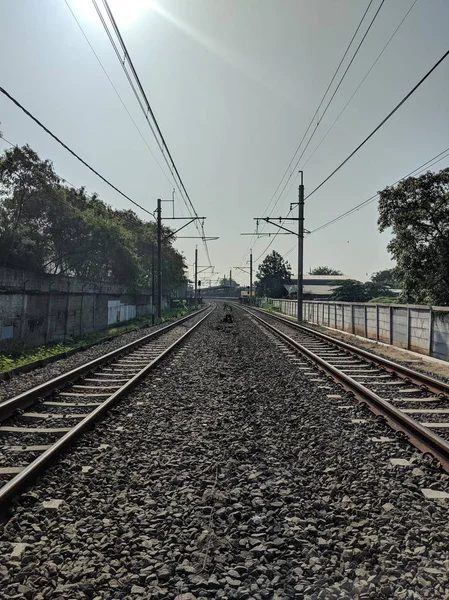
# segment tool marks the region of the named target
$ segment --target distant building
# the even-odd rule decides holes
[[[304,299],[315,300],[326,300],[330,299],[333,290],[338,286],[339,282],[347,281],[353,279],[349,276],[343,275],[311,275],[305,274],[303,278],[303,295]],[[288,293],[288,298],[296,298],[297,294],[297,279],[292,279],[291,283],[284,286]]]

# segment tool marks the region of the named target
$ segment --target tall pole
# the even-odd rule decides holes
[[[198,307],[198,250],[196,246],[195,248],[195,272],[194,276],[195,278],[194,291],[194,295],[195,311]]]
[[[229,291],[231,297],[232,295],[232,288],[231,284],[232,278],[232,269],[230,269],[229,276]]]
[[[159,322],[162,317],[162,228],[161,205],[161,199],[158,199],[157,202],[157,286],[156,309],[156,315]]]
[[[156,244],[152,243],[152,263],[151,286],[151,292],[152,314],[152,325],[156,324],[155,323],[155,265],[155,245]]]
[[[297,295],[297,308],[298,312],[297,317],[298,322],[302,322],[303,318],[303,254],[304,232],[304,196],[303,173],[304,172],[300,171],[301,178],[301,182],[298,189],[298,272]]]
[[[253,261],[252,248],[250,251],[250,294],[249,303],[251,306],[253,302],[252,302],[253,282]]]

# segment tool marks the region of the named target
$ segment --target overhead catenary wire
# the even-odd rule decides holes
[[[297,172],[296,172],[301,160],[310,144],[321,122],[328,110],[333,100],[356,57],[362,45],[373,25],[381,9],[384,4],[385,0],[382,1],[373,17],[355,51],[354,52],[352,57],[338,83],[322,114],[317,122],[312,134],[297,160],[292,171],[283,188],[280,194],[278,201],[280,200],[289,182],[295,174],[295,181],[297,176]]]
[[[412,4],[408,9],[406,13],[395,29],[390,37],[358,85],[340,112],[330,126],[325,134],[303,165],[304,169],[311,159],[325,140],[333,128],[347,108],[374,68],[397,33],[412,10],[418,1],[419,0],[414,0]]]
[[[98,54],[95,50],[82,26],[71,7],[68,0],[64,0],[67,7],[76,23],[100,66],[114,91],[133,124],[139,135],[151,154],[159,168],[171,186],[172,183],[148,143],[130,112],[116,87],[103,64]]]
[[[289,172],[297,155],[313,124],[339,71],[364,20],[374,0],[370,0],[369,4],[365,10],[351,39],[348,44],[344,53],[325,91],[317,108],[310,121],[308,126],[295,151],[292,158],[280,180],[264,212],[267,212],[277,193],[281,186],[284,179]],[[360,48],[380,9],[384,2],[383,0],[370,24],[353,56],[349,65],[339,83],[337,87],[337,91],[341,84],[348,70]],[[288,178],[271,211],[269,216],[272,215],[284,192],[293,174],[294,170],[292,172]],[[323,113],[317,123],[307,145],[309,144],[321,121],[325,113]],[[242,259],[242,263],[246,257],[250,247],[254,244],[255,236],[250,241],[247,249]],[[267,248],[270,247],[274,240],[272,240]],[[330,102],[329,102],[326,109],[329,108]],[[335,96],[335,91],[332,98]],[[262,232],[265,226],[263,225]]]
[[[30,112],[15,98],[11,95],[2,87],[0,87],[0,92],[15,104],[19,108],[40,127],[80,162],[96,175],[104,182],[118,193],[140,209],[154,218],[154,214],[138,203],[131,199],[128,195],[123,192],[95,169],[68,146],[56,135],[51,131],[36,117]]]
[[[124,54],[124,58],[122,59],[97,3],[96,0],[92,0],[100,19],[125,73],[136,97],[163,155],[164,159],[172,174],[175,184],[189,211],[191,210],[194,216],[198,219],[198,215],[174,160],[149,101],[128,50],[107,0],[103,0],[103,4],[116,36]],[[196,221],[195,224],[202,238],[209,264],[211,264],[210,257],[204,230],[204,224]],[[145,106],[143,106],[136,89],[129,75],[126,64],[128,64],[141,95]],[[157,132],[158,137],[151,123],[152,121]],[[151,121],[148,117],[149,114]]]
[[[334,176],[373,136],[399,109],[415,92],[428,78],[449,55],[449,49],[407,94],[379,124],[349,155],[340,165],[336,168],[317,186],[305,197],[309,198]]]
[[[335,223],[366,206],[374,201],[379,197],[379,193],[376,193],[369,198],[325,223],[311,230],[311,234],[315,233]],[[444,150],[407,174],[390,185],[392,186],[396,185],[411,176],[431,167],[449,156],[449,147]]]

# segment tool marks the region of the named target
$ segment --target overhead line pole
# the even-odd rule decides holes
[[[197,290],[198,284],[198,250],[196,245],[195,250],[195,264],[194,275],[195,279],[194,286],[194,298],[195,310],[197,310],[198,306],[198,288]]]
[[[296,232],[275,222],[271,217],[256,217],[257,224],[261,220],[274,225],[280,229],[289,233],[297,236],[298,240],[298,270],[297,293],[297,319],[300,323],[303,319],[303,261],[304,253],[303,249],[304,245],[304,233],[311,233],[304,228],[304,194],[303,171],[299,171],[301,178],[301,182],[298,188],[298,203],[290,203],[290,213],[293,206],[298,206],[298,218],[291,217],[279,218],[279,222],[293,221],[298,221],[298,232]]]
[[[162,227],[161,204],[161,199],[157,199],[157,207],[156,211],[157,215],[157,286],[156,309],[156,316],[159,322],[162,317]]]

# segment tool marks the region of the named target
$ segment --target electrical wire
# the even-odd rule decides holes
[[[264,212],[267,212],[277,193],[285,177],[288,173],[305,139],[317,116],[336,77],[365,18],[374,0],[370,0],[368,5],[360,20],[358,25],[332,77],[310,122],[294,153],[292,158],[280,180],[277,187],[270,200]],[[357,53],[385,0],[382,0],[382,4],[380,5],[363,38],[352,58],[350,63],[339,83],[331,99],[333,99]],[[269,216],[271,216],[282,196],[284,191],[294,172],[293,169],[275,203],[271,211]],[[306,147],[306,149],[324,116],[324,112],[318,121]],[[251,238],[248,248],[242,260],[246,258],[249,249],[253,244],[256,238]],[[303,154],[302,153],[296,164],[297,165]],[[330,101],[326,107],[326,111],[330,104]],[[267,248],[271,246],[272,241]],[[262,232],[265,226],[263,225]]]
[[[146,213],[154,218],[153,214],[141,205],[133,200],[114,185],[110,181],[104,177],[96,170],[69,147],[57,136],[52,132],[36,117],[31,113],[16,99],[11,95],[2,87],[0,87],[0,92],[10,100],[50,136],[71,154],[104,182],[126,199]]]
[[[317,186],[305,198],[309,198],[334,176],[367,142],[397,111],[427,79],[447,57],[449,54],[449,49],[410,91],[381,122],[350,154],[339,166],[335,169]]]
[[[83,28],[72,9],[68,1],[69,0],[65,0],[67,7],[85,39],[96,59],[108,80],[118,98],[144,143],[148,149],[159,168],[170,185],[172,183],[149,145],[131,114],[103,64]]]
[[[404,22],[418,1],[419,0],[414,0],[412,4],[386,43],[353,93],[342,109],[329,128],[312,153],[304,163],[303,168],[306,166],[319,148],[342,115],[357,93],[389,45]]]
[[[385,1],[383,0],[382,1],[372,19],[353,55],[342,76],[339,81],[337,86],[333,93],[317,123],[308,141],[297,160],[290,176],[287,180],[278,199],[279,202],[291,178],[295,175],[295,181],[298,173],[296,171],[300,163],[321,122],[340,87],[349,69],[353,63],[362,45],[373,25]]]
[[[114,42],[96,1],[92,0],[101,20],[107,34],[131,85],[130,77],[126,67],[127,62],[145,104],[145,108],[143,107],[133,83],[131,86],[136,97],[144,113],[171,173],[182,198],[188,208],[189,212],[192,211],[197,220],[195,224],[202,238],[210,266],[211,262],[204,229],[204,223],[198,223],[198,215],[185,186],[162,132],[153,110],[149,102],[146,94],[130,55],[114,17],[107,0],[103,0],[103,4],[117,38],[124,54],[123,61]],[[160,144],[148,117],[149,114],[160,138]],[[174,177],[173,170],[176,175]],[[169,160],[171,165],[170,169]]]
[[[378,192],[371,197],[348,210],[322,225],[317,227],[309,232],[312,234],[317,232],[327,227],[357,211],[373,202],[380,196]],[[420,173],[449,156],[449,147],[444,150],[407,174],[399,179],[388,187],[396,185],[414,174],[418,172]]]

